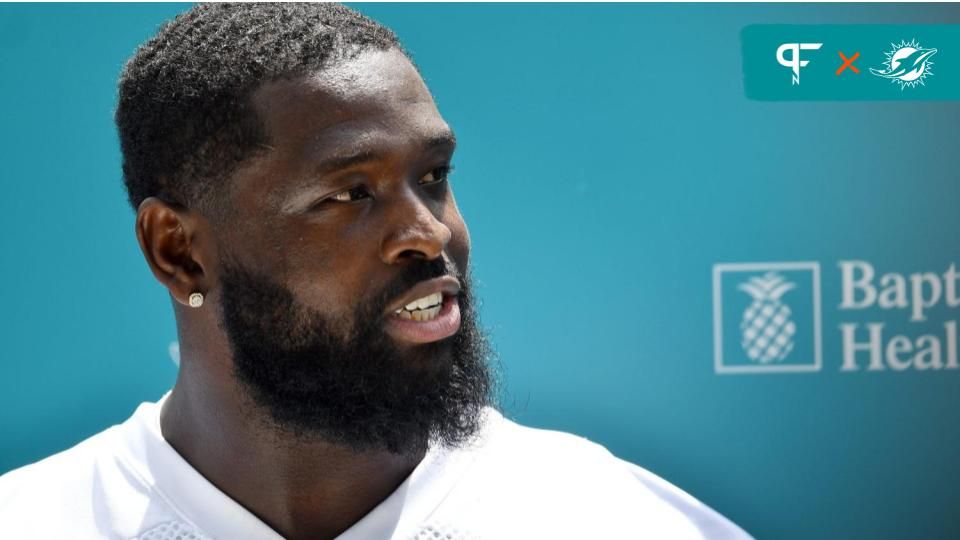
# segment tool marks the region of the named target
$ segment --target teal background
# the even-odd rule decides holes
[[[942,332],[942,321],[958,317],[955,309],[932,310],[927,323],[908,323],[905,312],[841,312],[838,259],[868,259],[881,272],[941,271],[960,260],[957,157],[958,104],[946,102],[758,102],[745,98],[740,31],[749,24],[960,24],[957,5],[359,5],[359,9],[393,28],[414,55],[460,143],[452,181],[473,238],[473,256],[484,322],[490,327],[504,367],[503,407],[522,423],[580,433],[677,484],[761,538],[960,538],[958,371],[841,373],[839,322],[885,320],[905,333]],[[157,399],[175,380],[167,346],[177,338],[168,297],[141,260],[121,183],[117,142],[112,122],[116,75],[133,50],[184,5],[5,5],[0,5],[0,230],[0,301],[0,470],[7,470],[60,450],[127,417],[140,401]],[[711,267],[718,262],[820,261],[824,312],[824,369],[814,374],[718,375],[713,373]]]
[[[857,25],[749,25],[741,33],[744,59],[744,86],[748,98],[764,100],[960,100],[960,26],[944,24],[930,25]],[[902,88],[890,80],[871,74],[869,68],[884,69],[885,54],[904,41],[915,40],[924,48],[934,48],[938,50],[931,58],[930,74],[921,86]],[[792,85],[793,70],[777,62],[776,52],[781,43],[822,43],[820,50],[801,50],[801,60],[809,60],[808,64],[800,69],[800,84]],[[837,52],[843,52],[848,59],[858,52],[862,54],[852,63],[861,73],[854,73],[849,67],[838,75],[836,71],[844,62]]]

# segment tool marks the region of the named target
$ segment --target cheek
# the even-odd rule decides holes
[[[357,316],[357,299],[363,284],[352,279],[356,272],[343,271],[337,266],[328,266],[331,272],[321,272],[310,266],[298,266],[292,269],[287,281],[289,289],[301,307],[320,317],[340,336],[347,336],[353,329]]]
[[[329,317],[341,318],[350,312],[351,303],[356,285],[353,281],[357,274],[349,270],[356,267],[355,252],[336,240],[312,231],[292,231],[291,237],[276,248],[273,255],[279,260],[275,267],[283,273],[276,278],[282,280],[303,306]]]

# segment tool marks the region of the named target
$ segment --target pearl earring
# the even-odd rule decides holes
[[[204,301],[204,297],[202,293],[194,292],[189,297],[188,302],[190,306],[194,308],[198,308],[202,306]]]

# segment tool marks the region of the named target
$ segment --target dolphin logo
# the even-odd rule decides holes
[[[915,40],[908,43],[902,41],[900,45],[893,45],[893,51],[886,53],[887,59],[884,63],[884,69],[869,68],[873,75],[889,79],[900,84],[901,90],[908,86],[912,87],[923,83],[923,79],[932,74],[931,68],[934,63],[929,59],[939,51],[934,48],[923,48]]]

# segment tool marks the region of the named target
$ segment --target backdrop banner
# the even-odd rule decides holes
[[[760,538],[960,538],[960,417],[958,339],[960,328],[960,178],[957,167],[960,94],[960,6],[953,4],[561,4],[360,4],[352,6],[392,28],[410,51],[459,143],[450,181],[470,233],[479,313],[497,351],[503,413],[521,423],[581,434],[676,484]],[[0,473],[41,459],[127,418],[141,401],[156,401],[175,381],[179,351],[170,298],[145,264],[134,233],[134,213],[126,201],[113,116],[118,74],[135,49],[188,4],[0,4],[0,146],[2,150],[0,313]]]

